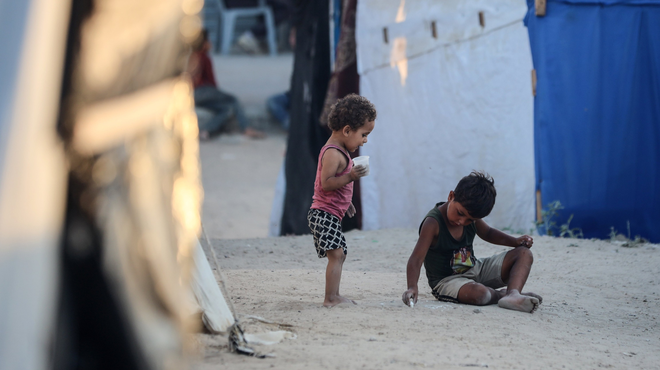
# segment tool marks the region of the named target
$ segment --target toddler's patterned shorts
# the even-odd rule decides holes
[[[322,210],[316,209],[310,209],[308,213],[308,223],[314,239],[314,244],[319,258],[323,258],[327,256],[327,251],[342,248],[346,256],[347,252],[347,247],[345,238],[343,234],[340,219],[336,216]]]

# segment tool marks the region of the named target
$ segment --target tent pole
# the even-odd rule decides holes
[[[543,217],[542,216],[542,201],[541,194],[540,190],[537,190],[536,193],[536,214],[537,222],[541,222]]]

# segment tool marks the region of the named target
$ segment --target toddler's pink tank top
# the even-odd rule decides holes
[[[351,171],[353,164],[349,154],[343,148],[333,145],[326,145],[321,150],[318,159],[317,172],[314,187],[313,201],[311,207],[313,209],[320,209],[338,217],[341,220],[346,212],[352,200],[353,188],[354,182],[351,182],[344,186],[333,191],[324,191],[321,184],[322,160],[325,151],[331,148],[335,148],[344,154],[347,158],[348,164],[345,170],[335,175],[335,177],[339,177]]]

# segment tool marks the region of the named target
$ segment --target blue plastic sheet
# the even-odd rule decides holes
[[[571,227],[581,228],[585,237],[607,238],[612,228],[627,236],[641,236],[653,242],[660,242],[660,0],[614,1],[548,1],[546,15],[542,17],[535,16],[534,1],[528,0],[528,13],[524,21],[528,29],[537,82],[534,114],[536,182],[544,206],[557,199],[565,207],[554,221],[558,225],[565,224],[572,214]]]

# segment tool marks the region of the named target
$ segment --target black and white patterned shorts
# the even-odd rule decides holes
[[[323,258],[327,256],[326,251],[342,248],[346,256],[347,252],[347,247],[345,238],[343,234],[340,219],[336,216],[322,210],[316,209],[310,209],[308,213],[308,223],[314,239],[314,244],[319,258]]]

